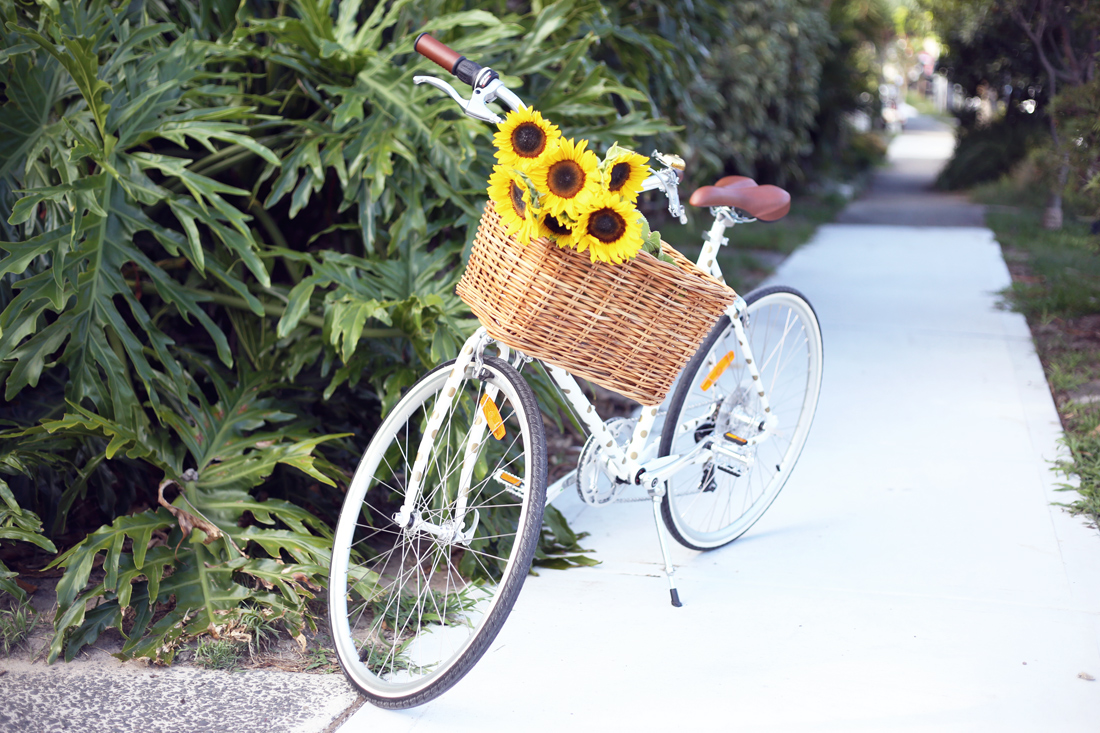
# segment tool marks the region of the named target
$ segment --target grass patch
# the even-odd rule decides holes
[[[730,243],[719,250],[718,259],[728,283],[739,292],[748,292],[774,271],[776,263],[810,239],[820,225],[832,222],[847,203],[842,196],[835,194],[826,196],[800,195],[792,199],[791,212],[780,221],[772,223],[756,222],[727,229],[725,234]],[[689,223],[684,226],[671,219],[653,223],[653,227],[660,230],[662,238],[691,260],[695,261],[701,249],[703,237],[714,221],[708,211],[688,206]],[[685,199],[691,192],[686,190],[681,192]]]
[[[339,671],[339,666],[333,649],[325,647],[316,647],[308,651],[302,669],[304,671],[322,674],[330,674]]]
[[[976,203],[1001,207],[1022,207],[1040,210],[1044,205],[1049,193],[1042,185],[1021,185],[1019,181],[1014,180],[1009,176],[1004,176],[998,180],[980,185],[973,188],[968,192],[970,199]],[[994,222],[986,222],[992,227]]]
[[[193,651],[192,663],[207,669],[232,671],[244,666],[260,666],[271,649],[276,646],[280,636],[286,633],[279,618],[273,617],[269,610],[247,609],[239,617],[220,629],[220,638],[201,638]]]
[[[226,639],[201,639],[195,649],[192,657],[195,664],[205,669],[212,670],[233,670],[238,667],[246,651],[246,644]]]
[[[13,609],[0,609],[0,650],[5,658],[27,642],[38,623],[38,616],[28,601],[17,602]]]
[[[1100,517],[1100,470],[1100,408],[1071,405],[1062,415],[1066,436],[1064,442],[1070,452],[1070,458],[1058,461],[1055,465],[1056,470],[1068,479],[1077,478],[1078,487],[1063,483],[1062,490],[1078,492],[1081,498],[1065,506],[1075,513],[1089,515],[1095,523]]]
[[[1034,195],[1004,181],[979,188],[974,197],[984,203],[1021,207],[1015,212],[987,213],[986,222],[997,235],[1012,277],[1012,285],[1002,293],[1007,304],[1026,316],[1061,418],[1069,456],[1054,463],[1057,472],[1078,485],[1062,484],[1062,490],[1078,492],[1078,499],[1064,505],[1073,513],[1088,515],[1094,523],[1100,521],[1100,403],[1088,403],[1085,394],[1076,392],[1092,382],[1100,382],[1100,238],[1090,234],[1086,223],[1068,219],[1062,231],[1045,231],[1041,226],[1041,209],[1035,206]]]
[[[1053,232],[1042,229],[1039,211],[1027,210],[1014,213],[992,213],[987,216],[987,223],[996,233],[1009,258],[1009,265],[1019,264],[1029,272],[1014,275],[1009,299],[1015,309],[1034,319],[1072,319],[1100,312],[1100,239],[1090,235],[1088,227],[1082,222],[1067,222],[1062,230]]]

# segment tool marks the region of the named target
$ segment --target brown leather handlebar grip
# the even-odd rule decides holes
[[[414,42],[414,50],[453,74],[458,63],[463,56],[425,32],[420,34]]]

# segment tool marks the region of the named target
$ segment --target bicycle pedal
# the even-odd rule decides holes
[[[719,465],[717,465],[716,468],[728,474],[738,478],[742,476],[742,472],[739,467]],[[716,483],[712,480],[710,484],[702,490],[703,492],[714,491],[716,488]]]
[[[525,493],[526,489],[525,483],[518,477],[504,471],[501,469],[496,471],[493,475],[496,480],[505,486],[509,492],[522,497]]]

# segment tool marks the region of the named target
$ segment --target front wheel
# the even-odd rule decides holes
[[[706,464],[685,468],[669,480],[662,506],[663,521],[679,543],[696,550],[712,549],[734,541],[762,516],[785,484],[802,450],[816,410],[822,375],[822,337],[817,317],[810,303],[796,290],[786,287],[770,287],[751,292],[745,299],[748,306],[741,318],[771,411],[764,408],[728,315],[722,317],[685,368],[669,406],[658,455],[686,454],[705,439],[725,449]],[[724,437],[728,432],[746,441],[766,431],[767,435],[759,444],[742,446]]]
[[[343,504],[335,535],[329,586],[329,621],[338,659],[349,680],[374,704],[391,709],[420,705],[440,695],[462,678],[485,652],[506,619],[528,573],[540,535],[546,486],[547,462],[543,423],[532,390],[513,367],[498,358],[485,357],[482,370],[471,364],[455,393],[442,394],[454,362],[442,365],[415,384],[388,415],[372,439],[356,471]],[[444,420],[430,440],[431,451],[421,489],[410,513],[400,517],[422,436],[437,400],[444,400]]]

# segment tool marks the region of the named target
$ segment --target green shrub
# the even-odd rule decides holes
[[[843,151],[841,159],[843,164],[848,170],[863,171],[883,163],[886,157],[888,144],[883,134],[876,132],[866,132],[853,135],[847,148]]]
[[[936,180],[936,188],[948,190],[956,190],[995,180],[1006,174],[1028,155],[1028,151],[1049,141],[1049,130],[1042,115],[1013,112],[1002,117],[985,126],[980,126],[971,120],[959,127],[955,152]]]
[[[0,471],[18,504],[46,519],[47,535],[68,540],[52,565],[64,568],[49,658],[70,658],[108,628],[126,629],[122,655],[170,661],[183,639],[225,631],[257,612],[299,634],[312,621],[307,604],[325,581],[334,515],[349,477],[379,419],[422,372],[452,355],[475,324],[453,291],[492,160],[490,127],[459,115],[435,89],[411,84],[414,74],[443,72],[411,51],[415,34],[428,29],[463,53],[504,72],[523,98],[573,135],[604,145],[671,138],[670,114],[689,123],[687,154],[716,171],[733,166],[779,179],[797,177],[817,108],[818,61],[831,32],[818,5],[807,0],[677,5],[561,0],[519,14],[502,1],[488,11],[454,0],[376,2],[296,0],[286,2],[28,3],[0,0],[0,350],[0,374],[6,409],[0,432]],[[538,562],[556,564],[580,548],[560,516],[550,511]],[[92,568],[101,563],[106,577],[89,586]]]
[[[42,534],[42,525],[38,516],[32,512],[20,507],[6,482],[0,479],[0,541],[17,542],[32,544],[48,552],[57,552],[54,544]],[[6,593],[21,603],[26,600],[26,592],[14,581],[18,574],[10,569],[0,560],[0,599]]]
[[[1068,182],[1069,198],[1091,216],[1100,218],[1100,76],[1087,83],[1066,89],[1056,98],[1055,107],[1071,170],[1071,175]]]
[[[340,494],[319,489],[346,482],[379,417],[424,370],[453,354],[474,323],[453,292],[467,226],[476,219],[491,158],[489,127],[457,115],[433,89],[413,86],[412,75],[437,69],[410,51],[416,32],[432,29],[470,55],[527,77],[523,95],[551,116],[570,121],[568,132],[605,142],[668,129],[632,107],[642,96],[586,55],[596,40],[583,26],[598,5],[564,2],[506,21],[447,2],[365,7],[308,0],[242,6],[236,15],[209,13],[207,4],[133,5],[27,6],[0,0],[4,51],[0,124],[19,133],[0,141],[0,193],[5,221],[0,266],[0,375],[13,418],[0,438],[0,470],[25,500],[46,507],[56,529],[64,529],[72,508],[95,490],[103,524],[52,562],[64,568],[49,658],[70,658],[107,628],[127,626],[122,656],[146,656],[168,662],[182,639],[235,626],[245,613],[263,612],[298,634],[311,621],[306,605],[326,578],[331,532],[317,512],[337,508]],[[576,550],[559,531],[548,536],[545,558]],[[107,576],[87,586],[99,555]]]

